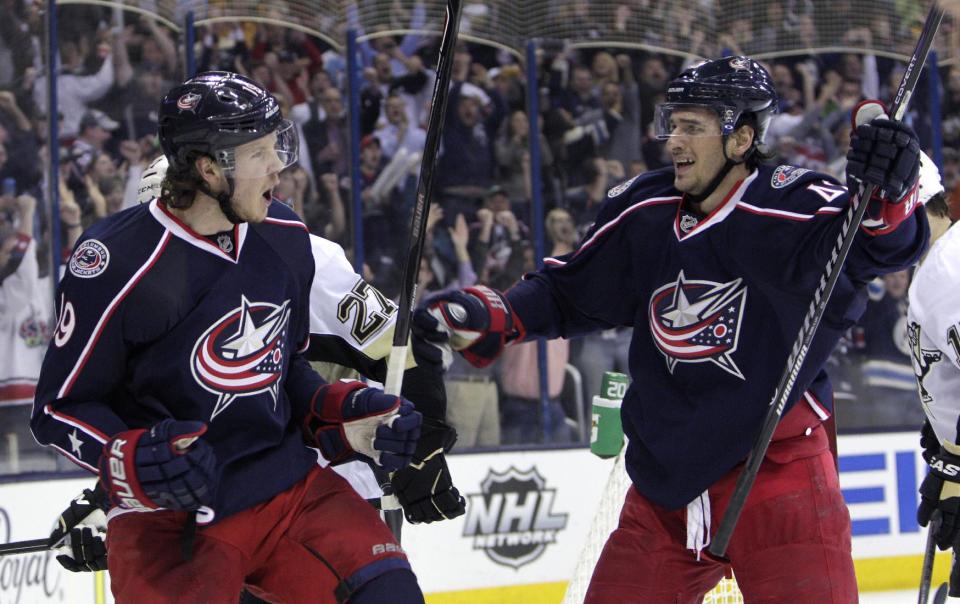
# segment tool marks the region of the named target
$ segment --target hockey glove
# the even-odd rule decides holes
[[[99,465],[101,478],[112,506],[136,509],[154,509],[163,508],[179,511],[194,511],[213,502],[215,492],[216,458],[211,445],[199,437],[208,429],[202,422],[165,419],[148,430],[138,429],[119,433],[106,443]]]
[[[381,390],[366,387],[363,383],[354,381],[323,385],[314,396],[304,423],[308,441],[320,448],[325,458],[334,464],[345,461],[355,454],[361,454],[389,471],[397,470],[409,464],[414,453],[419,436],[422,416],[409,401],[397,396],[384,394]]]
[[[449,334],[449,343],[453,350],[459,351],[468,362],[477,367],[485,367],[494,362],[506,345],[523,338],[524,332],[522,325],[515,315],[509,302],[502,293],[484,286],[477,286],[436,295],[426,300],[420,312],[425,311],[438,322],[437,329]],[[419,320],[422,324],[427,320],[422,316]]]
[[[436,420],[425,420],[422,434],[411,464],[393,475],[392,482],[395,493],[400,502],[408,521],[413,524],[426,523],[454,518],[465,513],[465,500],[453,485],[444,454],[451,449],[456,440],[456,431],[450,426]]]
[[[889,120],[882,104],[876,101],[867,101],[859,104],[853,114],[854,128],[848,153],[846,170],[848,189],[853,193],[863,184],[877,185],[877,192],[870,201],[871,205],[863,227],[875,232],[886,232],[895,229],[897,225],[912,214],[919,200],[918,185],[921,156],[919,140],[913,129],[902,123]]]
[[[66,569],[72,572],[99,571],[107,570],[107,556],[105,537],[107,525],[105,511],[108,506],[106,494],[98,482],[93,490],[87,489],[69,503],[69,507],[62,512],[54,529],[49,536],[48,547],[57,552],[57,561]]]
[[[935,510],[940,510],[942,521],[933,538],[941,551],[960,545],[960,457],[941,449],[928,460],[930,471],[922,483],[919,490],[921,498],[917,514],[918,523],[922,526],[927,526]]]

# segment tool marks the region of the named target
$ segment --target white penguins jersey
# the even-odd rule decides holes
[[[926,414],[939,440],[953,444],[960,444],[958,424],[960,420],[960,227],[953,226],[933,244],[926,258],[916,272],[909,290],[908,337],[920,398]]]

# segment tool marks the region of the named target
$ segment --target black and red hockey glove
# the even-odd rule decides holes
[[[522,325],[504,294],[484,285],[444,293],[428,298],[416,312],[414,320],[424,327],[431,319],[437,322],[437,329],[447,334],[451,348],[460,352],[466,360],[476,367],[486,367],[495,361],[507,344],[523,339],[525,333]]]
[[[454,428],[437,420],[425,419],[421,437],[410,465],[396,472],[391,480],[395,493],[400,502],[407,520],[413,524],[434,522],[457,517],[465,513],[465,500],[453,484],[445,457],[456,441],[456,432]]]
[[[878,101],[864,101],[857,106],[852,114],[853,130],[847,160],[846,172],[848,188],[852,195],[861,185],[872,184],[878,187],[863,223],[863,227],[874,234],[880,234],[894,230],[898,224],[911,215],[918,205],[919,197],[920,147],[918,137],[911,127],[903,123],[890,120],[887,116],[884,105]]]
[[[210,444],[199,437],[208,430],[203,422],[166,419],[153,426],[150,430],[138,429],[121,432],[106,443],[99,464],[100,478],[112,506],[135,509],[167,509],[181,511],[194,511],[213,502],[216,488],[216,457]]]
[[[320,448],[325,458],[332,463],[342,462],[357,454],[363,455],[389,471],[397,470],[410,463],[419,437],[422,417],[410,401],[366,386],[359,381],[328,384],[321,387],[313,397],[303,426],[309,443]]]

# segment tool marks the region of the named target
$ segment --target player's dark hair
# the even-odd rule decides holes
[[[169,165],[161,185],[160,199],[170,208],[186,209],[192,206],[197,192],[205,182],[196,169],[195,162],[202,154],[193,152],[186,162],[174,162]]]
[[[775,158],[777,154],[769,148],[764,145],[760,145],[756,144],[759,128],[757,117],[756,113],[744,113],[738,119],[734,130],[736,130],[743,126],[749,126],[753,129],[754,143],[748,151],[744,158],[744,165],[750,170],[757,168],[763,163],[771,160]]]
[[[950,209],[944,192],[940,192],[929,199],[924,205],[925,209],[928,214],[942,218],[950,218]]]

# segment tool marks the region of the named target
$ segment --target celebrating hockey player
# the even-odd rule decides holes
[[[830,385],[822,366],[842,333],[856,321],[866,302],[865,284],[876,276],[908,267],[919,259],[928,237],[928,223],[916,204],[919,144],[911,128],[885,118],[877,101],[856,108],[856,124],[847,165],[847,187],[825,175],[791,166],[762,166],[766,130],[779,102],[768,71],[747,57],[728,57],[689,68],[668,84],[665,102],[657,108],[656,130],[673,160],[673,167],[641,174],[610,190],[595,223],[577,252],[555,258],[504,293],[485,288],[468,288],[427,300],[416,319],[450,333],[450,344],[476,365],[490,364],[505,346],[524,339],[566,337],[619,326],[634,327],[630,351],[631,384],[622,405],[623,428],[630,440],[624,460],[634,487],[627,494],[619,524],[606,543],[587,592],[587,603],[696,603],[732,568],[746,601],[844,603],[858,601],[851,549],[851,525],[823,424],[833,409]],[[704,549],[724,512],[742,464],[755,441],[775,387],[842,226],[852,192],[866,182],[879,186],[840,278],[727,551],[728,559],[715,559]]]
[[[314,235],[309,235],[316,265],[310,298],[310,344],[305,354],[312,361],[321,361],[351,368],[365,376],[382,381],[386,371],[385,357],[391,346],[397,307],[352,270],[340,246]],[[392,486],[410,523],[428,523],[456,517],[465,513],[464,500],[452,483],[444,454],[456,440],[456,432],[445,423],[446,399],[442,376],[442,360],[437,349],[424,342],[415,326],[411,339],[416,365],[409,367],[404,374],[402,394],[413,402],[425,417],[412,464],[394,473]],[[98,482],[97,488],[87,490],[72,501],[60,516],[49,541],[58,551],[57,560],[69,571],[106,570],[107,554],[103,539],[107,520],[100,509],[104,498]],[[335,467],[365,499],[381,507],[382,486],[364,462],[352,461]],[[159,196],[168,165],[165,155],[152,162],[141,178],[138,190],[138,203],[150,203]],[[381,509],[390,527],[398,529],[401,520],[392,516],[397,510]],[[345,310],[352,320],[341,321],[340,312]]]
[[[306,229],[290,209],[270,201],[280,171],[296,160],[297,142],[292,125],[282,118],[275,98],[251,79],[225,72],[203,73],[168,91],[159,109],[159,138],[170,164],[160,199],[105,219],[85,233],[75,250],[57,295],[58,324],[41,372],[32,424],[35,437],[99,476],[110,502],[108,543],[112,591],[119,602],[163,602],[171,600],[195,602],[234,602],[242,586],[270,601],[423,602],[422,595],[404,553],[377,514],[329,465],[318,465],[314,446],[332,463],[363,455],[389,471],[404,468],[414,455],[422,418],[409,401],[354,382],[327,384],[312,370],[304,354],[310,337],[310,295],[317,266]]]

